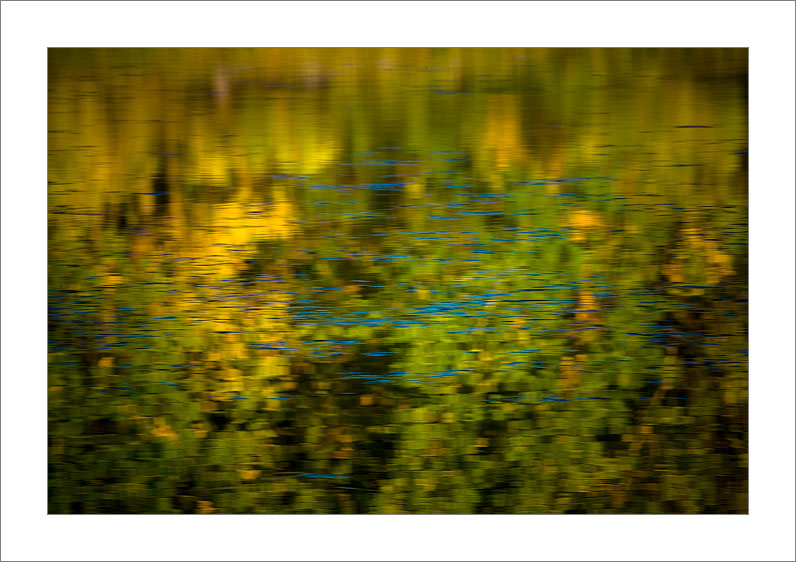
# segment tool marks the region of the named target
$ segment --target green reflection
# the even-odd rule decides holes
[[[50,50],[49,147],[49,512],[55,513],[747,513],[747,54],[745,50],[329,49],[58,50]]]

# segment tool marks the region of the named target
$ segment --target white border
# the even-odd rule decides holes
[[[794,3],[788,2],[2,2],[2,560],[794,560]],[[751,516],[193,516],[46,516],[46,504],[45,303],[46,283],[46,50],[47,46],[297,46],[414,46],[751,47],[751,345],[752,385]]]

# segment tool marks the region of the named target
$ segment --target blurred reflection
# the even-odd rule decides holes
[[[747,54],[745,50],[299,49],[53,50],[49,54],[49,512],[56,513],[747,513]]]

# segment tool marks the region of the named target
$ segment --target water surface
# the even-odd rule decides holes
[[[747,52],[743,50],[301,49],[53,50],[49,53],[49,512],[64,513],[747,513],[747,223]]]

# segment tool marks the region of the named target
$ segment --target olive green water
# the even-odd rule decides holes
[[[747,59],[745,50],[399,50],[51,50],[49,56],[49,513],[747,513]]]

